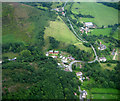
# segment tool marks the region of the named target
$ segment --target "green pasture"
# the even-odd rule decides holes
[[[93,2],[81,2],[80,4],[78,3],[74,3],[71,9],[72,13],[76,14],[89,15],[93,16],[95,18],[81,18],[81,21],[85,22],[89,22],[89,21],[94,23],[99,26],[99,27],[103,25],[105,26],[112,25],[118,23],[118,10],[115,9],[111,7],[108,7],[102,4]]]
[[[91,29],[91,33],[88,33],[88,35],[99,35],[97,36],[101,35],[104,35],[109,36],[112,29],[113,28],[106,28],[102,29]]]
[[[62,21],[50,21],[50,26],[46,28],[44,37],[45,39],[50,36],[55,38],[56,40],[64,42],[71,44],[73,44],[79,42],[73,34],[69,29],[66,24]]]
[[[92,94],[92,99],[100,99],[98,100],[102,99],[100,100],[105,99],[114,99],[114,100],[119,98],[119,96],[118,95],[108,94]]]

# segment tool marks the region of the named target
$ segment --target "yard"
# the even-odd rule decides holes
[[[94,17],[95,18],[81,18],[81,21],[88,22],[92,22],[99,26],[99,27],[103,25],[105,26],[112,25],[118,23],[118,10],[115,9],[111,7],[108,7],[102,4],[93,2],[81,2],[80,4],[78,3],[74,3],[71,9],[72,13],[76,14],[80,14],[81,13],[83,15],[90,15]]]

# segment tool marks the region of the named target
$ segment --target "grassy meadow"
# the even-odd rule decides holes
[[[118,10],[115,9],[111,7],[108,7],[102,4],[93,2],[81,2],[80,4],[78,3],[74,3],[71,9],[72,13],[76,14],[89,15],[93,16],[95,18],[81,18],[80,20],[84,22],[89,22],[89,21],[94,23],[99,26],[105,25],[104,26],[112,25],[118,23]]]
[[[45,34],[44,38],[47,39],[45,38],[51,36],[55,38],[56,38],[56,40],[64,42],[73,44],[77,42],[79,42],[73,34],[69,29],[65,23],[61,20],[60,21],[56,20],[57,21],[50,21],[50,26],[46,28],[45,33]]]
[[[101,35],[104,35],[109,36],[112,29],[113,28],[107,28],[103,29],[92,29],[90,34],[89,32],[88,35],[99,35],[97,36]]]

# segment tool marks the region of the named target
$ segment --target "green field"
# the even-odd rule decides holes
[[[107,99],[115,99],[113,100],[117,99],[118,101],[119,96],[118,95],[108,94],[92,94],[91,97],[92,95],[92,99],[100,99],[98,100],[102,99],[100,100]]]
[[[46,28],[44,37],[45,39],[50,36],[54,37],[56,40],[64,42],[71,44],[73,44],[79,42],[73,34],[69,29],[65,23],[61,20],[60,21],[56,20],[58,21],[50,21],[50,26]]]
[[[91,88],[91,93],[108,93],[106,94],[110,93],[115,94],[120,94],[120,90],[109,88],[93,88],[92,90]]]
[[[109,36],[112,28],[107,28],[103,29],[92,29],[90,34],[89,32],[88,35],[99,35],[97,36],[102,35],[104,35]]]
[[[94,17],[95,18],[81,18],[81,21],[86,22],[87,20],[87,22],[89,21],[94,23],[99,26],[105,25],[104,26],[112,25],[118,23],[118,10],[115,9],[111,7],[108,7],[102,4],[93,2],[81,2],[80,4],[78,3],[74,3],[71,9],[72,13],[76,14],[80,14],[81,13],[83,15],[90,15]]]

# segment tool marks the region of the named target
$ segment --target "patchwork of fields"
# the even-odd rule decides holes
[[[72,13],[76,14],[89,15],[93,16],[95,18],[81,18],[81,21],[88,22],[93,22],[97,25],[99,26],[106,25],[104,26],[112,25],[118,23],[118,10],[115,9],[111,7],[108,7],[102,4],[93,2],[81,2],[80,4],[78,3],[74,3],[71,9]]]

